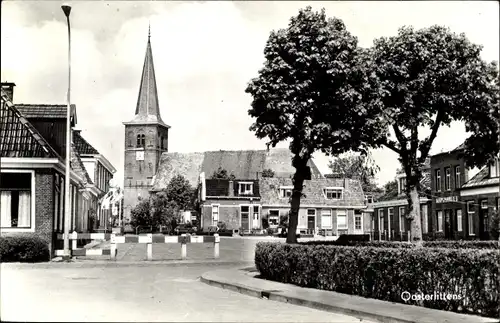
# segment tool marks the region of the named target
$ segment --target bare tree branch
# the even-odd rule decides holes
[[[442,109],[440,109],[437,114],[436,119],[431,129],[431,133],[430,136],[423,140],[419,147],[420,149],[421,154],[419,159],[418,160],[419,163],[423,163],[427,157],[429,153],[431,146],[437,135],[437,132],[439,128],[444,117],[444,113]]]

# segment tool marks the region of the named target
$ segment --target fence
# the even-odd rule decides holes
[[[411,236],[410,231],[405,232],[393,230],[390,231],[386,230],[374,230],[376,231],[371,231],[369,232],[371,241],[372,240],[379,241],[406,241],[410,242]]]
[[[176,236],[154,235],[151,233],[144,235],[126,236],[122,235],[98,233],[80,233],[74,232],[68,236],[72,242],[71,255],[74,256],[109,255],[112,260],[115,260],[117,255],[117,245],[127,243],[145,243],[147,246],[147,260],[151,261],[153,256],[152,244],[161,244],[165,243],[170,244],[181,244],[181,257],[184,261],[187,257],[187,244],[192,243],[214,243],[214,258],[218,259],[220,255],[219,252],[220,237],[217,233],[212,236],[191,236],[184,234],[180,236]],[[84,239],[110,241],[110,249],[77,249],[77,240]],[[64,250],[55,250],[55,256],[64,256]],[[64,234],[60,234],[56,237],[60,240],[64,240]]]

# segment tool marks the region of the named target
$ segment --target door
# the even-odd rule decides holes
[[[316,226],[316,210],[314,209],[308,209],[307,212],[307,225],[308,233],[311,234],[315,232]]]
[[[445,229],[444,227],[445,233],[445,238],[448,239],[452,239],[453,237],[453,232],[452,227],[453,229],[451,215],[451,210],[445,210]]]
[[[250,211],[250,207],[248,206],[241,206],[240,210],[241,218],[241,226],[243,230],[250,230],[249,227],[250,222],[249,219]]]
[[[260,221],[260,216],[259,207],[258,205],[254,205],[253,208],[253,215],[252,228],[255,229],[259,229],[261,228]]]
[[[354,233],[357,234],[362,234],[363,232],[362,216],[363,216],[361,212],[357,210],[355,210],[354,219]]]
[[[479,212],[479,229],[480,239],[483,240],[488,240],[489,238],[489,225],[488,220],[489,216],[488,211],[488,201],[486,200],[482,200],[481,202],[481,206]]]

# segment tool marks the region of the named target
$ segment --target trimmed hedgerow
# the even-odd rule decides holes
[[[423,241],[423,247],[430,248],[439,248],[462,249],[500,249],[500,244],[496,241],[463,240],[459,240],[455,241]],[[301,242],[302,245],[322,245],[345,246],[363,246],[368,247],[391,248],[412,248],[416,247],[414,244],[406,242],[390,241],[340,241],[313,241]]]
[[[27,235],[22,235],[18,236],[14,236],[0,237],[0,262],[44,262],[50,260],[50,250],[47,242],[39,237]]]
[[[493,317],[498,317],[500,309],[500,286],[499,279],[500,253],[496,250],[428,248],[393,248],[371,247],[321,246],[259,242],[256,247],[255,258],[256,267],[262,278],[312,288],[327,290],[381,300],[408,304],[449,311]],[[402,301],[401,294],[405,291],[415,294],[420,293],[431,295],[435,293],[455,295],[462,299],[442,300],[414,300]]]

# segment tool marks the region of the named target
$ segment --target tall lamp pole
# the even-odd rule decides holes
[[[64,204],[65,206],[64,229],[64,254],[63,258],[68,261],[71,257],[69,247],[69,228],[71,223],[70,188],[70,171],[71,137],[71,124],[70,120],[71,116],[70,97],[71,81],[71,39],[70,20],[69,18],[72,7],[67,4],[63,4],[61,7],[66,17],[68,30],[68,78],[66,122],[66,148],[65,171],[65,200]]]

